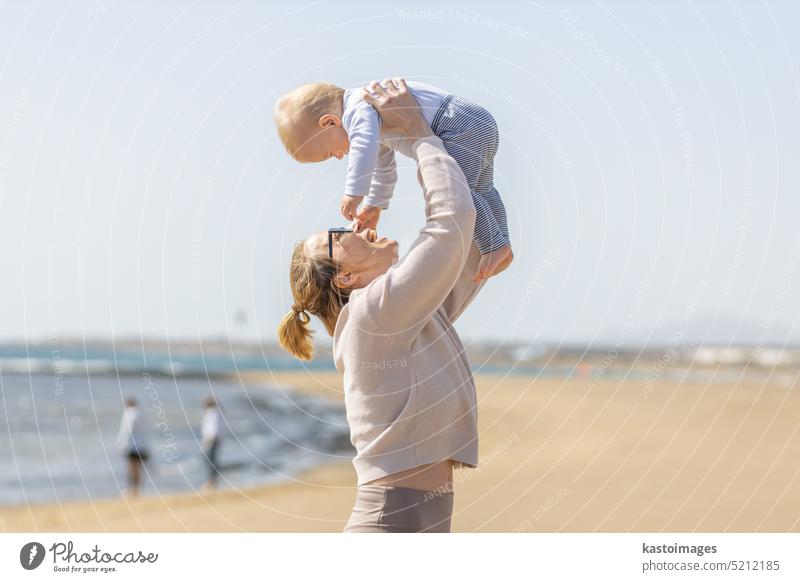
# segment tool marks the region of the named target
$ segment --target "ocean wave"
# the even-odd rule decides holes
[[[163,376],[185,376],[227,373],[229,370],[207,370],[203,367],[192,367],[183,363],[170,360],[162,361],[152,365],[144,365],[138,362],[129,362],[98,359],[35,358],[11,357],[13,358],[0,358],[0,373],[9,374],[44,374],[56,376],[74,376],[107,374],[134,375],[148,374]]]

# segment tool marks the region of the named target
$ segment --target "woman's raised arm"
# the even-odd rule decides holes
[[[427,321],[447,298],[460,276],[472,245],[475,211],[466,178],[457,163],[446,151],[440,139],[434,135],[422,116],[418,105],[401,80],[370,87],[375,96],[369,95],[364,97],[378,109],[388,130],[399,133],[414,143],[410,148],[417,163],[417,174],[425,199],[426,222],[411,248],[400,262],[366,288],[369,314],[382,330],[389,333],[401,333]]]

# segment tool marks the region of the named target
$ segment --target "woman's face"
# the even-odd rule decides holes
[[[365,286],[373,280],[387,271],[394,264],[398,257],[398,242],[385,237],[379,238],[375,230],[371,229],[366,229],[356,233],[347,233],[340,235],[339,241],[333,240],[333,258],[340,264],[340,269],[337,282],[341,287],[357,289]],[[328,232],[319,232],[307,238],[305,244],[307,253],[317,255],[328,255]]]

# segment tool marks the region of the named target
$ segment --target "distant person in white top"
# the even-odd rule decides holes
[[[133,497],[138,496],[141,482],[142,464],[149,459],[145,423],[142,412],[134,398],[128,397],[125,401],[125,408],[122,415],[117,438],[117,447],[121,454],[128,460],[128,494]]]
[[[205,487],[208,489],[216,489],[219,475],[218,454],[219,448],[224,432],[224,423],[221,412],[217,403],[213,397],[207,397],[204,402],[205,408],[201,422],[201,438],[203,450],[208,467],[208,478]]]
[[[343,218],[356,221],[361,228],[375,229],[382,210],[387,209],[397,180],[395,151],[404,151],[398,147],[402,140],[398,134],[386,131],[376,109],[364,99],[364,89],[346,89],[326,83],[313,83],[299,87],[281,98],[276,104],[274,115],[279,135],[288,152],[299,162],[320,162],[349,155],[347,175],[340,207]],[[513,259],[504,204],[494,185],[494,160],[499,144],[499,133],[495,120],[489,111],[474,102],[425,83],[407,82],[407,88],[416,101],[433,133],[441,139],[448,154],[456,160],[469,187],[476,214],[474,229],[471,234],[482,256],[473,281],[484,280],[505,270]]]

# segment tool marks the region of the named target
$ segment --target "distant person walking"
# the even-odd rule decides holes
[[[133,497],[138,495],[141,482],[142,464],[148,460],[149,456],[147,449],[146,429],[142,412],[134,398],[130,397],[125,400],[125,408],[122,415],[117,440],[117,447],[127,460],[128,472],[128,485],[127,494]]]
[[[201,422],[201,434],[202,446],[208,467],[208,477],[205,486],[206,489],[216,489],[219,475],[218,455],[220,444],[223,436],[224,426],[222,415],[216,400],[212,397],[207,397],[204,401],[205,408]]]

